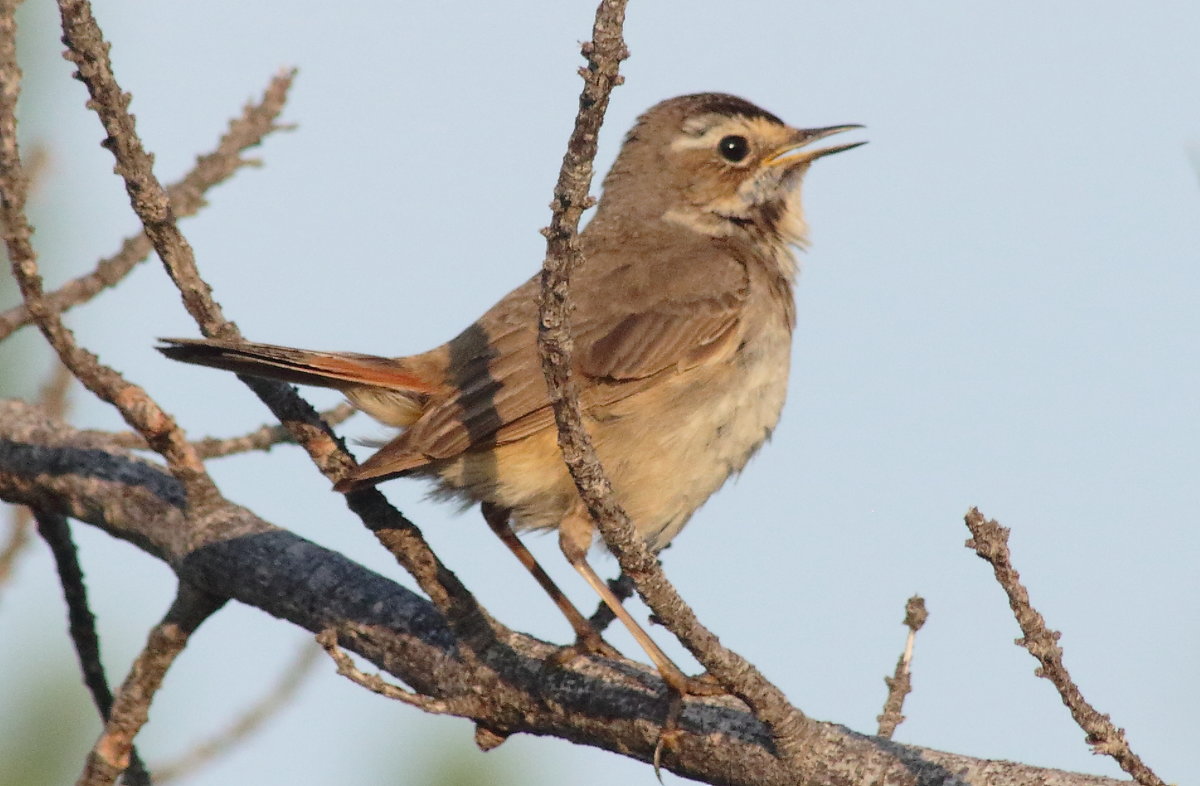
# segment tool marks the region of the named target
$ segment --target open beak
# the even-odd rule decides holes
[[[805,148],[813,142],[846,131],[864,127],[856,123],[822,128],[797,130],[790,142],[766,158],[763,163],[768,166],[783,165],[788,167],[810,163],[819,158],[852,149],[867,143],[863,141],[811,150]]]

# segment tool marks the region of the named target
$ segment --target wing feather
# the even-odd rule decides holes
[[[749,276],[744,263],[713,239],[696,237],[691,243],[672,232],[667,239],[650,238],[613,250],[584,248],[588,259],[573,281],[576,308],[571,321],[576,344],[575,364],[584,408],[609,404],[647,388],[658,374],[680,371],[725,357],[737,347],[741,310],[749,294]],[[510,442],[552,426],[553,420],[536,344],[538,279],[533,278],[509,294],[468,329],[439,350],[450,358],[445,378],[451,395],[433,398],[420,419],[366,462],[355,475],[360,480],[390,476],[468,451]],[[632,253],[641,255],[636,264],[626,263]]]

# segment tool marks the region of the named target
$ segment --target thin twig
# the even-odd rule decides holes
[[[261,143],[266,135],[274,131],[291,127],[277,122],[295,74],[289,70],[280,73],[273,78],[259,101],[245,106],[241,115],[230,122],[226,132],[212,152],[198,157],[194,166],[184,177],[166,189],[176,218],[194,216],[206,204],[205,193],[226,180],[242,167],[260,165],[261,161],[242,157],[244,151]],[[143,232],[125,239],[116,253],[100,261],[93,271],[72,280],[45,296],[55,310],[62,312],[87,301],[106,288],[113,287],[153,251],[153,246],[148,236]],[[0,340],[32,320],[29,310],[22,304],[0,313]]]
[[[225,438],[205,438],[194,442],[197,451],[202,458],[206,459],[223,457],[258,450],[268,450],[277,444],[296,443],[296,437],[289,429],[281,425],[264,425],[256,430],[240,436]],[[320,412],[319,417],[332,427],[345,421],[357,411],[351,404],[344,402],[330,409]]]
[[[456,710],[451,702],[420,694],[390,683],[378,675],[368,675],[357,668],[350,657],[338,645],[338,632],[334,629],[327,629],[317,635],[316,640],[336,665],[338,674],[345,677],[356,684],[384,697],[395,700],[434,714],[460,714],[461,710]]]
[[[161,784],[189,775],[219,756],[226,754],[239,743],[244,741],[258,728],[287,705],[305,679],[310,676],[321,652],[319,648],[313,647],[311,641],[307,641],[281,673],[280,679],[260,700],[246,710],[227,727],[174,760],[153,768],[155,782]]]
[[[95,628],[95,620],[89,608],[86,586],[66,517],[44,511],[35,511],[38,532],[49,547],[54,559],[68,610],[69,633],[79,658],[85,684],[91,694],[102,718],[108,718],[112,705],[112,695],[101,665],[99,640]]]
[[[246,434],[233,437],[218,438],[214,437],[195,440],[192,444],[201,458],[205,460],[224,457],[257,450],[268,450],[279,444],[293,444],[297,441],[295,435],[286,426],[266,424]],[[144,450],[149,448],[144,439],[134,432],[84,431],[109,443],[133,450]],[[334,407],[319,413],[319,417],[331,426],[340,424],[358,411],[348,403],[344,402]]]
[[[898,725],[906,719],[902,712],[905,697],[912,691],[911,678],[911,665],[916,635],[927,619],[928,615],[923,598],[915,594],[907,601],[904,623],[908,628],[905,647],[897,662],[893,676],[884,678],[888,691],[882,714],[876,717],[879,723],[878,736],[891,739]]]
[[[1021,584],[1019,574],[1011,564],[1008,543],[1009,530],[987,518],[976,508],[971,508],[966,515],[965,522],[972,536],[965,544],[992,565],[996,579],[1008,596],[1010,606],[1023,633],[1016,643],[1026,649],[1040,664],[1034,674],[1052,681],[1075,721],[1086,734],[1086,740],[1095,753],[1108,755],[1115,759],[1121,768],[1143,786],[1165,786],[1164,782],[1132,751],[1125,738],[1124,730],[1113,725],[1108,715],[1102,715],[1087,702],[1070,676],[1063,661],[1063,651],[1057,643],[1062,633],[1047,629],[1043,616],[1032,607],[1026,588]]]
[[[153,172],[153,158],[145,149],[137,135],[133,116],[128,110],[132,97],[122,91],[113,74],[109,50],[87,0],[59,0],[64,42],[67,47],[64,56],[77,67],[76,77],[85,84],[92,100],[89,105],[99,117],[107,135],[102,145],[111,151],[116,161],[114,171],[123,179],[132,208],[141,221],[145,232],[182,295],[185,307],[201,327],[206,336],[235,335],[220,308],[212,299],[210,288],[199,279],[191,246],[179,231],[169,196]]]
[[[615,500],[583,424],[578,403],[578,389],[570,374],[572,343],[569,326],[570,302],[569,279],[583,260],[576,233],[581,214],[592,203],[588,195],[598,132],[610,91],[619,81],[618,66],[627,53],[622,37],[625,1],[601,0],[591,41],[583,48],[590,65],[581,71],[585,81],[579,110],[554,193],[552,220],[546,231],[547,256],[543,265],[539,344],[564,459],[585,504],[610,550],[656,616],[725,688],[754,708],[756,716],[771,728],[780,757],[795,774],[812,776],[819,765],[806,742],[814,732],[813,724],[749,662],[721,645],[716,636],[706,629],[666,579],[660,567]]]
[[[201,623],[222,606],[223,600],[181,583],[174,602],[161,622],[151,630],[147,643],[134,662],[115,699],[104,730],[88,755],[76,786],[106,786],[113,783],[129,767],[134,738],[148,719],[149,708],[170,666],[186,646],[190,636]]]
[[[49,377],[43,384],[39,391],[38,402],[52,416],[60,417],[65,415],[68,410],[68,392],[74,377],[67,368],[60,363],[56,363]]]
[[[115,171],[123,178],[133,208],[180,293],[185,306],[205,336],[238,337],[236,326],[226,320],[198,272],[191,247],[178,230],[167,195],[152,171],[152,160],[137,137],[133,117],[128,110],[130,97],[122,91],[112,71],[107,45],[86,0],[59,0],[67,58],[78,67],[77,77],[85,83],[92,98],[90,106],[96,111],[108,135],[103,145],[115,155]],[[443,566],[414,525],[392,508],[378,491],[368,490],[348,495],[347,502],[437,604],[455,620],[462,620],[462,630],[480,637],[479,647],[494,638],[497,628],[458,579]],[[247,378],[246,383],[293,432],[324,474],[336,480],[341,477],[356,463],[312,408],[286,385]],[[174,430],[148,434],[148,441],[174,468],[184,447],[195,460],[195,472],[208,480],[194,450],[182,440],[182,435]],[[216,501],[218,494],[210,484],[211,496],[203,497],[189,486],[189,505],[198,510]],[[144,405],[173,427],[173,423],[145,395]],[[135,425],[135,429],[146,435],[146,430]]]

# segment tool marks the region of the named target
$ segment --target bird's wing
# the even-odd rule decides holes
[[[586,300],[579,296],[572,324],[577,347],[576,370],[587,377],[611,382],[633,381],[650,377],[670,368],[681,370],[698,365],[720,351],[738,324],[742,308],[749,295],[749,279],[745,264],[725,253],[696,253],[690,256],[656,257],[654,263],[601,268],[590,278],[581,274],[574,291],[589,294]]]
[[[584,266],[573,277],[572,289],[576,306],[571,319],[576,348],[574,364],[584,409],[617,401],[650,386],[657,375],[686,369],[721,356],[737,340],[739,315],[750,290],[746,265],[728,253],[720,253],[708,243],[675,243],[657,247],[654,254],[631,256],[628,245],[617,254],[591,249]],[[535,278],[513,291],[463,333],[437,351],[449,354],[445,382],[452,395],[432,400],[421,418],[359,468],[360,479],[391,476],[438,459],[510,442],[552,426],[553,419],[536,345],[539,279]]]

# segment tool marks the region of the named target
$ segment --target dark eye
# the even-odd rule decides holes
[[[724,137],[719,141],[717,149],[721,156],[730,162],[735,163],[742,161],[748,155],[750,146],[746,138],[738,135],[730,135]]]

